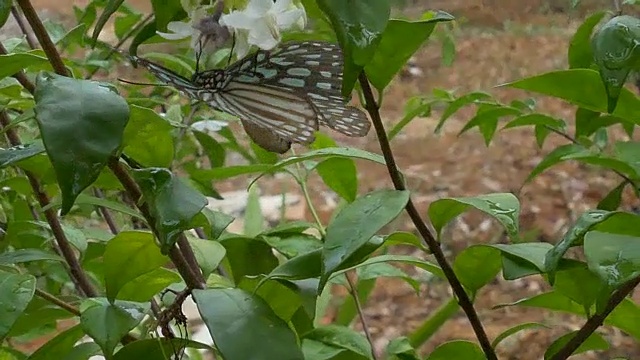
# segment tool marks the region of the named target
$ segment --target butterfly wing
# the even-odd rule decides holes
[[[371,125],[365,113],[358,108],[347,105],[341,94],[341,90],[343,78],[343,58],[341,48],[335,44],[324,42],[290,42],[282,45],[280,49],[272,53],[258,53],[250,62],[233,64],[239,72],[254,71],[256,77],[260,78],[260,83],[264,86],[269,86],[275,88],[286,88],[292,92],[306,96],[320,112],[319,120],[321,125],[327,126],[345,135],[359,137],[364,136],[369,132]],[[236,81],[257,81],[250,76],[244,74],[238,77]]]

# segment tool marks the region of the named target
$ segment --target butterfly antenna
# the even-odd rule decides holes
[[[196,62],[195,73],[194,75],[199,73],[199,69],[200,61],[203,51],[204,46],[202,41],[202,37],[201,36],[198,40],[198,45],[199,43],[198,49],[196,52]]]
[[[171,85],[159,83],[142,83],[126,80],[121,78],[117,78],[118,81],[125,83],[134,85],[147,86],[156,86],[167,87]]]

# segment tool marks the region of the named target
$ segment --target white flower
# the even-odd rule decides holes
[[[167,28],[170,32],[167,33],[158,31],[156,33],[163,38],[170,40],[182,40],[191,37],[191,47],[195,49],[201,34],[202,33],[193,26],[199,22],[208,15],[209,6],[205,6],[203,7],[190,9],[189,18],[189,22],[179,21],[172,21],[167,24]]]
[[[276,0],[275,3],[271,0],[250,0],[246,8],[241,11],[234,11],[228,14],[222,15],[220,23],[233,29],[236,36],[236,54],[239,58],[244,57],[251,45],[255,45],[264,50],[272,50],[281,40],[281,31],[292,29],[294,26],[302,29],[306,24],[306,14],[303,7],[298,7],[290,0]]]

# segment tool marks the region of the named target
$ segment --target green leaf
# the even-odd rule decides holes
[[[342,93],[346,98],[352,91],[359,75],[362,70],[373,58],[389,20],[390,10],[390,3],[386,0],[353,0],[349,1],[339,0],[318,0],[317,4],[328,17],[336,34],[344,55],[344,73]]]
[[[590,271],[585,263],[575,261],[574,265],[560,271],[555,274],[555,280],[553,284],[554,289],[558,292],[569,298],[575,302],[583,306],[587,312],[603,292],[607,290],[604,283],[599,279],[597,275]],[[589,283],[589,287],[584,285]]]
[[[37,78],[34,98],[36,103],[35,111],[36,117],[47,153],[53,165],[62,194],[61,215],[66,214],[71,208],[77,196],[97,179],[109,159],[121,145],[124,130],[129,118],[129,110],[125,100],[116,93],[112,87],[92,81],[73,79],[59,75],[41,72]]]
[[[610,212],[602,210],[590,210],[583,213],[578,219],[572,228],[568,230],[560,241],[556,243],[550,251],[545,255],[543,270],[553,273],[558,266],[560,261],[570,247],[582,245],[585,234],[594,226],[606,220],[617,213],[613,212]],[[549,282],[553,283],[553,277],[552,275]]]
[[[408,245],[416,247],[422,250],[423,252],[428,253],[429,251],[427,247],[424,244],[415,234],[407,232],[396,232],[389,235],[385,238],[384,242],[386,246],[397,245]]]
[[[333,147],[331,148],[324,148],[307,152],[301,155],[289,157],[271,166],[267,167],[268,170],[255,170],[255,168],[247,169],[249,172],[236,173],[235,175],[254,172],[264,171],[268,173],[273,173],[287,166],[302,162],[319,158],[331,158],[336,157],[343,158],[360,159],[372,161],[383,165],[386,164],[383,156],[354,148],[347,148]],[[253,183],[266,174],[263,173],[251,182]]]
[[[357,275],[358,281],[375,280],[382,277],[395,277],[403,280],[415,290],[417,295],[419,294],[420,282],[414,279],[402,270],[388,263],[381,262],[357,267]]]
[[[293,233],[273,233],[273,235],[264,235],[260,238],[287,258],[292,258],[301,254],[320,249],[322,246],[322,241],[315,236],[303,233],[291,232]]]
[[[133,158],[142,165],[149,167],[168,167],[173,160],[174,152],[174,142],[171,133],[174,129],[166,120],[150,109],[134,105],[130,105],[131,114],[129,123],[125,129],[123,143],[125,153]]]
[[[611,19],[600,28],[594,35],[592,41],[593,55],[595,62],[599,68],[601,77],[606,91],[608,103],[607,108],[607,112],[613,112],[616,106],[620,92],[630,72],[640,68],[640,51],[637,47],[637,43],[640,38],[640,30],[638,30],[640,24],[640,20],[635,17],[626,15],[621,15]]]
[[[608,13],[604,11],[600,11],[592,14],[581,24],[572,38],[568,50],[568,62],[570,68],[589,68],[593,62],[593,52],[591,46],[591,37],[593,30],[604,17]]]
[[[392,141],[411,121],[417,117],[425,117],[430,115],[432,107],[433,101],[428,101],[421,97],[413,97],[406,101],[404,108],[404,116],[388,131],[388,135],[389,141]]]
[[[455,18],[446,12],[430,12],[431,17],[417,21],[409,21],[394,19],[389,20],[388,24],[384,30],[383,34],[374,56],[371,60],[365,67],[366,73],[370,81],[379,91],[383,91],[397,73],[406,63],[409,59],[431,35],[437,23],[440,22],[450,21]]]
[[[516,261],[520,267],[526,267],[528,271],[526,274],[545,272],[545,257],[552,247],[552,244],[541,242],[536,242],[534,243],[502,244],[496,244],[490,246],[498,249],[503,252],[503,262],[507,259],[512,261]],[[505,279],[512,280],[522,276],[525,274],[514,274],[512,269],[507,269],[505,265],[503,269]]]
[[[0,254],[0,265],[4,265],[17,264],[26,262],[47,260],[56,261],[64,261],[61,257],[55,254],[36,249],[18,249]]]
[[[530,322],[528,323],[523,323],[512,327],[506,330],[501,333],[493,340],[491,345],[494,349],[497,348],[500,343],[507,338],[521,331],[543,327],[546,328],[550,328],[544,324],[538,323]]]
[[[615,158],[623,162],[629,166],[633,168],[636,174],[640,174],[640,166],[637,161],[637,160],[640,155],[640,142],[630,141],[627,142],[619,141],[614,144]]]
[[[548,168],[561,162],[575,155],[584,153],[587,149],[581,145],[575,144],[568,144],[557,147],[553,150],[541,161],[536,166],[530,173],[524,183],[530,182],[532,180],[538,175]]]
[[[44,152],[45,151],[44,144],[39,140],[34,142],[23,145],[14,146],[6,149],[0,149],[0,168],[4,168],[22,160],[27,159],[31,157]]]
[[[255,185],[251,185],[248,190],[247,204],[245,210],[244,228],[243,229],[245,237],[255,237],[263,231],[265,224],[265,222],[260,203],[259,187]]]
[[[640,275],[640,237],[606,233],[598,231],[589,231],[584,238],[584,250],[590,270],[597,274],[609,287],[616,288],[628,281]]]
[[[389,359],[412,360],[419,360],[418,354],[412,345],[407,337],[402,336],[398,338],[392,339],[388,344],[385,350],[386,354]]]
[[[93,298],[82,303],[80,320],[82,328],[101,348],[104,354],[107,358],[111,357],[115,348],[124,336],[140,322],[148,309],[149,305],[139,303],[135,303],[120,301],[114,304],[109,303],[103,298]]]
[[[456,256],[453,266],[455,272],[462,285],[471,292],[472,296],[480,289],[487,284],[492,281],[501,269],[501,258],[499,250],[490,247],[479,245],[475,245],[467,248]]]
[[[60,359],[64,359],[67,354],[73,349],[78,340],[79,340],[85,335],[81,325],[76,325],[60,333],[50,340],[29,356],[28,360],[39,360]]]
[[[167,31],[167,24],[171,21],[178,21],[184,19],[187,15],[183,9],[180,0],[151,0],[154,16],[155,14],[155,21],[157,24],[157,30],[162,31]]]
[[[106,5],[104,10],[98,19],[96,25],[95,23],[94,30],[92,36],[92,40],[95,46],[96,40],[97,42],[98,37],[104,26],[112,15],[117,11],[120,6],[125,0],[110,0]]]
[[[126,345],[113,356],[112,360],[152,359],[166,359],[168,355],[175,354],[186,348],[206,350],[212,350],[210,346],[196,341],[182,338],[152,338],[135,341]]]
[[[150,301],[157,294],[168,287],[172,284],[181,282],[182,280],[179,274],[171,270],[163,268],[157,268],[148,272],[147,272],[124,284],[117,295],[118,299],[127,301],[142,302]]]
[[[106,293],[109,300],[113,301],[124,286],[135,279],[159,268],[168,262],[168,258],[161,254],[152,234],[147,232],[137,231],[127,231],[120,233],[108,242],[103,257],[105,272],[105,279]]]
[[[460,131],[458,135],[461,135],[472,128],[477,127],[483,136],[486,145],[488,146],[495,133],[500,118],[506,116],[513,116],[521,114],[521,111],[515,108],[498,106],[500,107],[490,107],[486,109],[480,109],[477,113]]]
[[[353,359],[346,356],[352,356],[352,354],[341,348],[337,348],[318,341],[313,340],[309,339],[304,339],[302,342],[302,349],[304,356],[304,360],[351,360]]]
[[[262,241],[255,239],[243,237],[231,237],[219,241],[225,247],[227,255],[226,255],[234,282],[237,284],[246,276],[252,276],[268,274],[278,266],[278,261],[269,245]]]
[[[597,333],[592,333],[588,338],[583,341],[580,345],[572,354],[573,355],[595,350],[605,350],[609,349],[609,345],[607,341],[601,335]],[[545,352],[544,357],[545,360],[550,359],[576,335],[578,331],[572,331],[562,336],[557,339],[549,346]]]
[[[520,205],[517,198],[513,194],[507,193],[498,193],[494,194],[488,194],[475,197],[449,198],[441,199],[431,203],[428,212],[430,218],[439,236],[442,230],[447,223],[457,216],[466,211],[469,207],[473,207],[492,216],[502,224],[511,238],[517,239],[519,230],[518,222],[520,209]]]
[[[605,197],[601,199],[597,206],[597,209],[602,210],[610,211],[614,211],[618,209],[622,201],[622,194],[625,188],[628,184],[627,180],[623,180],[620,184],[610,191]]]
[[[450,341],[438,346],[425,360],[447,360],[454,359],[477,360],[482,360],[486,359],[483,352],[477,344],[468,341],[458,340]]]
[[[264,300],[240,289],[215,289],[199,290],[193,290],[193,296],[202,317],[218,349],[223,357],[228,360],[242,360],[246,359],[263,360],[283,359],[304,360],[303,355],[298,345],[296,335],[282,319],[278,317]]]
[[[101,356],[102,352],[99,346],[94,342],[84,342],[86,343],[81,343],[75,346],[64,358],[66,360],[87,360],[94,356]]]
[[[440,268],[436,265],[426,261],[418,259],[418,258],[406,255],[390,255],[381,255],[370,258],[360,263],[347,268],[340,269],[331,276],[332,278],[351,270],[356,269],[360,267],[378,263],[391,262],[398,262],[415,266],[429,272],[434,275],[439,277],[441,279],[447,279]]]
[[[0,55],[0,79],[6,78],[32,66],[36,65],[40,66],[49,64],[48,59],[44,56],[38,55],[43,53],[39,50],[33,50],[28,52],[22,53],[6,54]]]
[[[334,325],[317,327],[304,335],[304,340],[308,339],[318,341],[336,348],[342,348],[362,356],[367,359],[371,357],[372,350],[370,345],[366,338],[362,334],[347,327]]]
[[[491,99],[491,95],[487,93],[481,92],[473,92],[468,94],[467,94],[460,97],[451,102],[448,107],[444,110],[440,120],[435,129],[434,132],[439,133],[445,122],[449,118],[464,106],[475,103],[479,101]]]
[[[355,302],[354,296],[346,296],[339,308],[332,322],[333,325],[349,326],[358,315],[358,308]],[[366,306],[366,303],[376,284],[376,279],[364,279],[358,278],[355,291],[355,294],[359,299],[361,306]],[[350,288],[346,281],[341,278],[339,280],[348,289]],[[378,263],[374,265],[384,264],[385,265],[389,264]]]
[[[188,239],[200,268],[205,278],[215,270],[225,256],[226,252],[225,248],[218,242],[210,240],[192,239]]]
[[[534,92],[559,98],[581,107],[594,111],[604,113],[608,112],[607,95],[598,71],[589,69],[572,69],[568,70],[559,70],[523,79],[503,85]],[[615,111],[611,112],[615,116],[630,121],[636,124],[640,123],[640,99],[628,89],[622,88]]]
[[[103,198],[99,198],[92,196],[84,194],[80,194],[75,201],[75,205],[88,205],[104,207],[104,208],[120,212],[126,215],[137,218],[141,220],[145,220],[143,216],[137,211],[119,202]],[[54,199],[50,204],[51,207],[58,206],[60,205],[60,199]]]
[[[139,185],[150,212],[155,222],[154,226],[158,236],[162,253],[167,254],[174,245],[178,237],[182,232],[191,228],[190,224],[194,217],[208,204],[208,200],[200,193],[188,185],[181,179],[168,170],[161,168],[147,168],[133,171],[133,177]]]
[[[358,182],[356,166],[353,160],[348,158],[330,158],[321,162],[316,166],[316,170],[327,186],[348,202],[353,202],[357,196],[358,186]]]
[[[556,129],[563,130],[566,128],[566,124],[563,120],[555,118],[551,116],[543,114],[535,113],[530,114],[526,114],[519,116],[512,120],[503,127],[503,129],[509,129],[517,127],[528,126],[532,125],[541,126],[547,126]]]
[[[11,12],[12,2],[12,0],[0,0],[0,28],[2,28],[5,24]]]
[[[144,26],[140,30],[135,36],[130,45],[128,51],[130,55],[136,55],[138,47],[144,42],[149,39],[156,36],[156,30],[163,30],[156,27],[157,21],[154,17],[153,21],[149,22]]]
[[[321,280],[321,287],[323,287],[329,276],[334,272],[383,227],[397,217],[404,208],[409,199],[409,191],[383,190],[367,194],[357,199],[352,203],[344,207],[327,227],[323,252],[323,276]]]
[[[29,274],[19,274],[2,271],[0,271],[0,340],[4,340],[5,336],[9,333],[14,323],[23,312],[33,297],[36,286],[36,278]]]
[[[215,240],[219,238],[227,227],[234,221],[234,217],[220,212],[211,210],[207,206],[193,219],[194,227],[202,227],[208,239]]]
[[[209,161],[211,168],[223,167],[226,157],[226,153],[224,147],[215,139],[206,133],[199,131],[194,130],[193,133],[198,142],[202,147]]]
[[[319,249],[295,257],[281,264],[275,268],[265,277],[263,281],[271,279],[302,280],[319,277],[321,274],[322,259],[321,257],[322,251]]]
[[[459,311],[459,305],[456,298],[450,298],[450,299],[431,312],[429,316],[418,328],[414,330],[409,339],[411,345],[417,348],[421,346],[435,334],[438,330],[442,328],[447,321],[455,316]]]

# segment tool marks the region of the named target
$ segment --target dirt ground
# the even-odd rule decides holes
[[[569,163],[550,169],[528,184],[522,184],[528,174],[550,149],[566,141],[552,135],[543,149],[538,149],[531,130],[510,130],[499,133],[488,148],[476,130],[460,136],[456,134],[473,114],[472,109],[464,109],[448,122],[441,134],[433,134],[441,112],[436,109],[431,117],[417,119],[392,143],[399,165],[405,174],[415,202],[424,214],[432,201],[442,197],[469,196],[492,192],[518,192],[522,205],[521,228],[540,241],[555,242],[581,211],[593,207],[618,181],[615,176],[599,170]],[[409,97],[429,93],[433,88],[458,89],[458,94],[476,90],[488,91],[504,102],[532,96],[517,90],[493,87],[499,84],[547,71],[566,67],[566,53],[570,37],[589,10],[606,8],[611,2],[590,0],[577,10],[569,9],[569,0],[529,0],[525,1],[491,0],[407,0],[404,13],[417,16],[424,10],[435,9],[447,11],[459,20],[455,39],[457,50],[455,62],[451,67],[441,66],[440,44],[435,39],[416,55],[416,66],[423,72],[422,76],[396,80],[387,92],[382,112],[389,125],[402,118],[402,106]],[[580,326],[582,319],[523,308],[510,307],[494,310],[493,306],[537,294],[548,288],[540,279],[528,278],[518,281],[496,280],[482,291],[475,304],[491,339],[506,329],[522,322],[544,322],[552,329],[521,332],[499,347],[500,359],[541,360],[547,346],[557,337]],[[418,297],[403,281],[381,278],[367,305],[366,312],[378,348],[383,348],[388,340],[413,330],[451,294],[445,283],[429,282]],[[450,257],[472,244],[501,241],[501,230],[496,224],[477,214],[468,214],[455,221],[444,245]],[[574,359],[610,359],[615,357],[640,358],[640,347],[628,337],[613,329],[602,329],[612,346],[608,352],[581,354]],[[463,338],[473,340],[474,335],[461,311],[443,327],[421,350],[425,353],[447,340]],[[391,186],[385,168],[363,162],[358,164],[362,192]],[[537,97],[539,110],[571,121],[575,108],[560,101]],[[333,208],[325,195],[326,189],[317,178],[310,183],[314,201],[320,205],[322,219],[328,219]],[[366,139],[351,139],[334,134],[337,141],[375,152],[380,152],[373,131]],[[70,9],[68,0],[35,0],[35,8]],[[277,180],[260,183],[265,192],[281,192],[281,183]],[[413,226],[404,215],[393,225],[394,229],[413,231]],[[218,185],[220,191],[236,189],[243,184],[236,181]],[[148,8],[147,1],[135,0],[141,9]],[[628,197],[626,207],[636,204]]]

